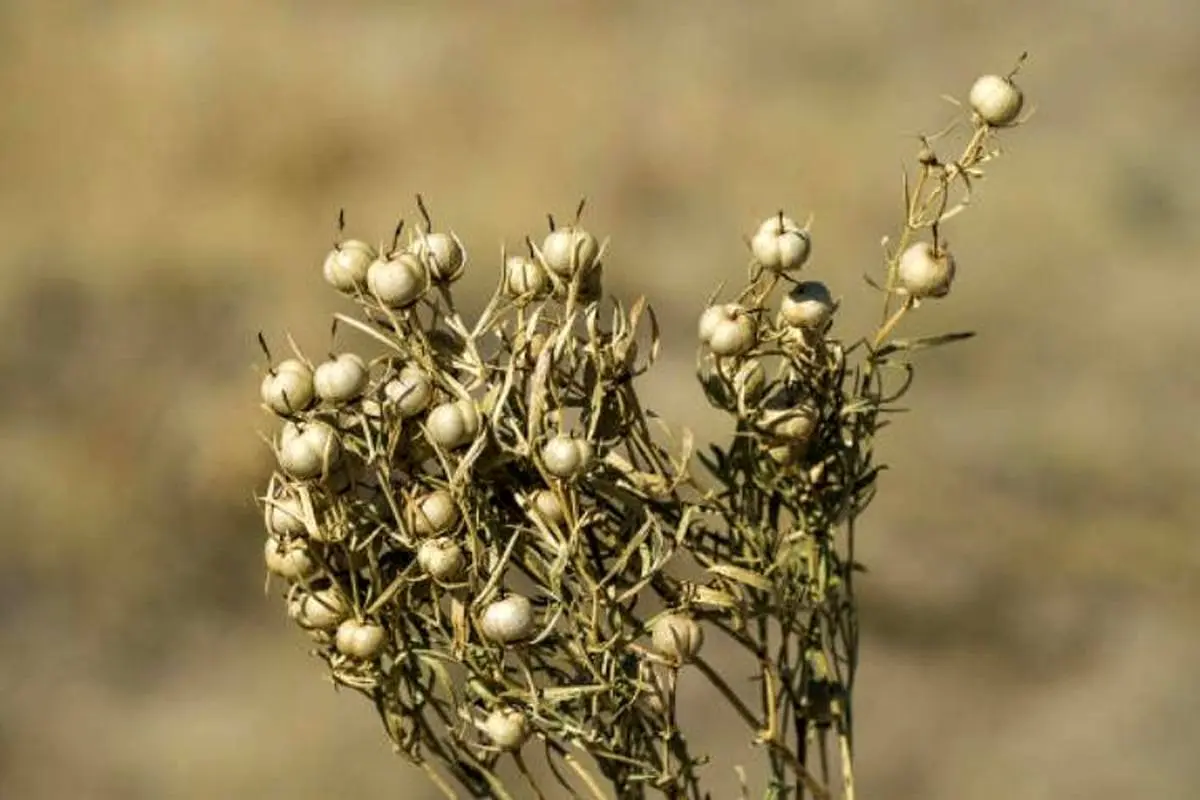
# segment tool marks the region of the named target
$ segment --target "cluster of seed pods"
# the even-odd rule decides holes
[[[646,420],[634,411],[632,379],[648,366],[636,341],[640,322],[654,314],[640,302],[627,312],[616,303],[609,326],[603,324],[600,277],[605,246],[578,224],[555,227],[524,254],[502,252],[496,292],[476,323],[469,327],[458,315],[450,287],[467,268],[467,251],[456,233],[433,230],[427,221],[401,245],[399,229],[390,247],[344,238],[325,256],[324,281],[357,305],[357,315],[337,315],[335,342],[358,335],[369,347],[336,347],[322,359],[310,360],[289,337],[293,353],[270,364],[260,386],[263,405],[280,423],[271,443],[277,467],[262,496],[267,571],[283,582],[287,614],[311,636],[336,681],[366,694],[397,723],[388,732],[409,755],[420,760],[435,727],[459,758],[476,759],[484,769],[497,754],[517,750],[533,734],[600,738],[595,731],[575,731],[562,709],[587,710],[579,675],[589,670],[614,677],[612,707],[633,700],[642,714],[662,713],[655,670],[679,668],[701,647],[702,629],[685,608],[667,608],[647,619],[631,612],[646,584],[659,578],[689,523],[675,489],[686,470],[659,448],[647,453],[631,431]],[[553,687],[569,699],[554,710],[538,707],[539,690]]]

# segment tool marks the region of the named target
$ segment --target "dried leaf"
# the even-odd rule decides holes
[[[374,328],[358,320],[336,312],[333,316],[339,321],[350,326],[374,339],[390,349],[402,354],[406,354],[396,341],[386,336]]]
[[[759,574],[753,571],[727,564],[713,564],[706,567],[706,571],[762,591],[768,591],[772,589],[771,582]]]
[[[740,604],[737,598],[725,591],[703,586],[694,586],[691,591],[691,598],[693,602],[704,605],[708,605],[726,608],[737,608]]]
[[[620,573],[624,572],[630,559],[640,548],[653,527],[653,520],[647,520],[636,532],[622,551],[609,571],[598,584],[602,587],[617,577]],[[646,577],[644,573],[638,577]]]
[[[366,615],[376,615],[388,603],[392,600],[409,579],[403,575],[399,575],[391,581],[387,587],[380,594],[365,610]]]
[[[876,356],[881,358],[899,352],[912,352],[966,340],[974,337],[977,333],[968,331],[950,333],[911,339],[895,339],[876,350]]]
[[[661,333],[657,315],[652,306],[646,306],[646,312],[650,322],[651,332],[650,331],[651,343],[650,352],[647,359],[647,366],[651,365],[656,362],[660,352],[661,346]]]

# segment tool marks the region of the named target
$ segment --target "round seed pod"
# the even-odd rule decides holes
[[[264,549],[264,558],[268,571],[288,580],[297,580],[313,575],[316,566],[304,542],[294,541],[285,543],[273,536],[267,538]]]
[[[579,474],[589,466],[592,456],[592,447],[585,439],[564,435],[557,435],[550,438],[542,447],[541,455],[546,471],[557,478],[568,479]]]
[[[979,117],[988,124],[997,127],[1008,126],[1016,122],[1023,105],[1023,94],[1019,87],[1010,78],[994,75],[983,75],[976,80],[970,90],[968,100],[972,108]]]
[[[510,644],[527,638],[534,632],[535,622],[532,604],[525,596],[513,594],[505,598],[491,603],[485,608],[479,622],[480,631],[485,638],[499,644]]]
[[[274,412],[282,416],[291,415],[304,410],[312,404],[314,397],[313,373],[306,364],[296,359],[286,359],[278,364],[263,379],[260,390],[263,403]]]
[[[326,257],[323,266],[324,280],[339,291],[350,295],[366,287],[368,267],[377,257],[376,250],[366,243],[352,238],[339,243]]]
[[[420,413],[428,407],[433,397],[433,385],[431,379],[425,372],[415,365],[406,365],[401,370],[398,376],[388,381],[384,387],[384,395],[388,403],[393,404],[402,417],[410,417]]]
[[[693,618],[683,613],[670,613],[660,617],[653,623],[651,631],[652,646],[655,652],[676,664],[684,664],[697,654],[703,643],[703,630]]]
[[[698,337],[702,343],[707,344],[723,322],[729,318],[730,314],[724,305],[713,305],[704,310],[699,318],[698,329]]]
[[[599,244],[593,235],[578,226],[564,226],[550,232],[544,240],[541,249],[541,256],[546,269],[567,280],[578,272],[589,272],[596,263],[599,255]]]
[[[286,423],[281,433],[278,449],[278,463],[286,474],[300,480],[310,480],[328,476],[341,463],[342,451],[335,430],[326,423],[312,421],[300,423]]]
[[[480,419],[474,404],[464,400],[459,400],[435,406],[429,413],[426,419],[426,428],[432,441],[444,449],[451,450],[471,443],[479,433]]]
[[[531,498],[531,509],[538,514],[548,523],[555,526],[564,524],[566,520],[565,512],[558,498],[551,489],[541,489],[534,492]]]
[[[418,535],[431,536],[446,533],[456,526],[460,517],[458,507],[449,492],[439,489],[413,499],[410,503],[411,526]]]
[[[803,442],[808,441],[816,430],[817,422],[816,416],[812,409],[801,407],[802,408],[774,409],[763,411],[759,419],[758,425],[760,429],[775,438],[796,442]]]
[[[525,714],[519,710],[511,708],[498,708],[490,713],[483,725],[483,729],[494,746],[503,751],[514,751],[520,748],[528,737],[527,722]]]
[[[793,287],[781,302],[780,317],[790,327],[809,329],[821,329],[833,314],[833,299],[826,285],[817,281],[804,281]]]
[[[346,619],[338,626],[334,641],[336,649],[344,655],[361,660],[371,660],[383,651],[386,641],[386,632],[382,626],[353,619]]]
[[[541,265],[529,259],[519,255],[515,255],[506,257],[504,265],[504,290],[507,295],[514,298],[523,297],[536,298],[545,295],[550,286],[550,282],[545,270]]]
[[[931,243],[922,241],[914,244],[902,253],[898,263],[897,274],[900,291],[915,298],[940,298],[948,294],[955,275],[956,268],[954,259],[948,250],[936,250]]]
[[[292,537],[302,536],[307,533],[306,516],[303,504],[299,498],[288,495],[275,498],[267,498],[267,531],[275,536]]]
[[[811,251],[811,238],[808,232],[800,227],[794,220],[781,214],[775,214],[762,222],[751,240],[751,249],[756,261],[764,268],[776,272],[790,272],[800,269],[808,259]]]
[[[334,586],[309,593],[303,592],[297,594],[289,604],[289,616],[303,628],[321,630],[334,630],[349,613],[349,605],[345,597]]]
[[[426,266],[433,281],[441,283],[449,283],[458,279],[464,270],[466,258],[465,249],[460,239],[452,232],[448,233],[440,232],[424,233],[418,232],[411,245],[409,251],[419,258]]]
[[[402,252],[386,260],[377,259],[368,267],[367,278],[368,287],[381,304],[391,309],[404,309],[415,303],[428,291],[430,284],[430,273],[426,264],[412,253]]]
[[[417,560],[422,569],[435,580],[441,582],[451,582],[461,575],[465,560],[462,547],[447,536],[423,540],[417,551]]]
[[[732,303],[711,307],[702,314],[698,331],[702,342],[717,356],[733,356],[740,355],[751,349],[756,344],[757,328],[754,318],[740,305]]]
[[[359,397],[367,386],[369,375],[367,366],[361,357],[353,353],[342,353],[318,366],[314,373],[313,381],[316,393],[324,401],[333,404],[342,404]]]

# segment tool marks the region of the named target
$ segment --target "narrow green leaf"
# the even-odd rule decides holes
[[[876,352],[876,357],[883,357],[901,351],[909,352],[936,347],[973,338],[976,334],[971,331],[964,331],[910,339],[896,339],[881,347]]]

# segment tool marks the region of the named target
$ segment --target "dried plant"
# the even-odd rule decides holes
[[[261,386],[264,405],[284,423],[271,442],[280,465],[263,495],[269,572],[284,579],[289,616],[309,632],[334,681],[369,698],[396,750],[421,767],[446,796],[485,796],[702,797],[702,756],[694,751],[675,713],[678,671],[695,669],[740,716],[768,762],[771,797],[853,797],[852,695],[858,658],[856,523],[877,490],[875,438],[913,381],[913,352],[969,337],[968,332],[901,340],[894,335],[903,318],[951,289],[956,264],[943,236],[943,224],[965,208],[986,164],[997,156],[996,133],[1023,121],[1014,71],[975,82],[966,112],[942,132],[922,138],[914,177],[905,176],[903,224],[895,241],[884,238],[884,279],[868,281],[883,297],[878,329],[848,343],[833,333],[837,304],[822,283],[795,279],[811,253],[811,232],[780,212],[767,218],[749,240],[748,281],[730,300],[711,299],[700,320],[699,382],[709,402],[736,420],[731,440],[697,455],[689,432],[677,434],[643,403],[634,386],[660,353],[659,326],[649,305],[602,298],[601,275],[606,246],[574,220],[501,257],[501,276],[489,303],[473,325],[461,318],[451,292],[468,259],[457,235],[436,229],[419,195],[420,224],[405,237],[403,222],[383,247],[341,238],[324,263],[324,278],[358,305],[360,316],[335,315],[335,329],[355,328],[380,351],[370,360],[343,350],[314,366],[292,342],[293,355],[270,366]],[[703,654],[704,639],[718,635],[757,664],[757,702],[747,701]],[[955,157],[941,155],[951,137],[965,129],[967,141]],[[523,757],[539,751],[544,770],[531,770]],[[694,455],[709,475],[692,472]]]

